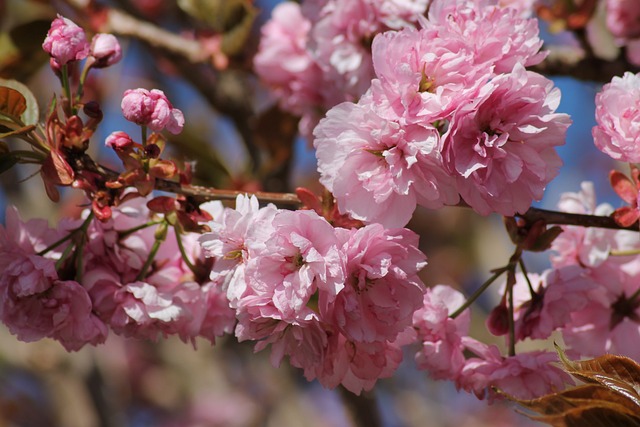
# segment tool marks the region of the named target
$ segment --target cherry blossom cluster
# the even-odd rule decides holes
[[[554,148],[564,143],[566,130],[570,123],[569,116],[555,112],[561,95],[551,81],[524,68],[539,63],[546,55],[538,51],[541,45],[536,20],[523,18],[518,10],[484,1],[434,1],[420,29],[410,28],[382,33],[373,40],[372,51],[375,76],[368,91],[355,103],[344,102],[330,110],[314,131],[320,180],[335,196],[342,211],[364,222],[378,222],[388,226],[402,226],[407,223],[417,205],[433,208],[460,203],[460,198],[477,212],[484,215],[494,212],[509,216],[526,211],[534,200],[541,199],[545,186],[557,175],[561,162]]]
[[[235,318],[220,287],[209,280],[207,267],[194,233],[180,234],[166,224],[166,219],[148,210],[144,198],[137,197],[118,206],[107,221],[100,221],[87,211],[85,220],[63,220],[56,229],[49,228],[45,220],[20,221],[15,209],[8,209],[6,227],[0,227],[0,259],[2,270],[0,277],[1,306],[0,317],[9,330],[23,341],[35,341],[46,337],[58,340],[68,350],[78,350],[86,344],[96,345],[105,341],[109,328],[118,335],[155,340],[162,336],[177,335],[184,341],[193,341],[198,335],[214,342],[216,337],[232,331]]]
[[[276,366],[287,356],[291,365],[301,368],[309,380],[316,378],[328,388],[340,384],[355,393],[371,389],[377,379],[391,376],[402,359],[401,345],[411,342],[415,337],[411,326],[413,313],[420,307],[425,287],[416,274],[426,265],[426,258],[418,249],[418,235],[407,229],[385,229],[379,224],[349,229],[333,226],[313,210],[290,211],[276,209],[273,204],[259,209],[257,198],[238,196],[236,209],[227,208],[209,224],[212,231],[201,236],[200,240],[205,254],[214,259],[211,280],[223,286],[239,321],[235,331],[237,339],[256,341],[256,352],[271,345],[271,361]]]
[[[272,88],[283,109],[301,117],[300,132],[310,138],[314,127],[328,109],[343,101],[357,101],[369,86],[374,74],[370,46],[375,35],[387,30],[414,27],[419,15],[425,13],[429,0],[313,0],[300,4],[288,0],[277,5],[270,21],[263,26],[259,50],[254,60],[254,68],[259,77]]]

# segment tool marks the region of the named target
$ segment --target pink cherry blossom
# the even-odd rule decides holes
[[[88,56],[89,52],[89,44],[87,40],[83,29],[70,20],[57,14],[57,18],[53,21],[42,46],[45,51],[60,65],[64,65],[72,61],[82,60]]]
[[[640,337],[640,302],[637,297],[633,296],[637,290],[640,277],[640,270],[635,274],[619,274],[605,283],[599,283],[599,287],[591,291],[588,304],[582,309],[571,314],[571,318],[564,326],[562,330],[563,340],[573,351],[585,356],[598,356],[604,353],[610,353],[624,355],[635,359],[640,358],[640,351],[635,344]]]
[[[616,160],[627,162],[640,162],[640,74],[634,74],[627,72],[621,77],[614,77],[611,82],[605,85],[600,93],[596,94],[596,118],[597,124],[592,131],[595,144],[599,149]]]
[[[477,212],[484,215],[494,211],[507,216],[526,211],[534,200],[541,200],[546,185],[557,175],[561,161],[554,147],[564,144],[566,130],[570,123],[569,115],[554,113],[559,103],[560,94],[551,81],[536,73],[526,71],[521,65],[516,65],[513,73],[498,76],[483,87],[477,101],[455,111],[449,128],[442,141],[442,152],[445,165],[451,173],[457,175],[457,187],[464,200]]]
[[[436,30],[438,38],[455,40],[474,52],[474,65],[483,64],[487,67],[492,67],[497,74],[510,72],[517,63],[527,66],[536,65],[546,58],[546,52],[539,52],[543,42],[539,37],[538,23],[536,19],[526,19],[521,16],[522,12],[515,8],[509,7],[500,7],[497,1],[473,0],[434,0],[429,9],[429,17],[427,28]]]
[[[531,399],[564,389],[566,383],[571,383],[570,376],[552,363],[557,362],[557,354],[553,352],[541,351],[524,352],[511,357],[503,357],[495,344],[491,346],[469,339],[465,341],[469,350],[477,356],[471,358],[467,361],[457,382],[457,386],[473,393],[480,398],[488,397],[490,401],[496,397],[490,387],[495,387],[509,395],[521,399]]]
[[[461,106],[469,103],[477,94],[478,88],[492,76],[491,67],[474,65],[475,59],[475,52],[460,41],[452,38],[439,37],[436,30],[406,28],[400,31],[390,31],[379,35],[374,39],[372,47],[373,62],[377,78],[372,81],[371,91],[375,110],[382,116],[391,120],[401,117],[411,123],[430,124],[448,117],[455,110]]]
[[[111,34],[99,33],[93,37],[90,49],[90,55],[97,60],[93,65],[93,67],[100,68],[108,67],[117,63],[122,59],[122,51],[119,43],[116,37]]]
[[[563,226],[563,232],[554,241],[551,248],[558,254],[551,256],[552,265],[557,269],[564,266],[577,265],[588,270],[589,277],[600,283],[610,283],[621,282],[622,278],[611,280],[621,274],[635,274],[640,268],[640,257],[630,255],[624,256],[610,256],[611,252],[625,252],[640,248],[640,241],[636,233],[628,230],[611,230],[593,227],[589,228],[574,226]],[[597,204],[593,184],[589,182],[583,182],[579,193],[564,193],[558,205],[559,211],[581,214],[591,214],[601,216],[607,216],[613,212],[613,207],[607,204]]]
[[[268,343],[272,344],[272,361],[278,363],[285,353],[296,361],[294,366],[313,367],[319,363],[320,351],[309,361],[309,351],[297,355],[289,352],[297,348],[306,349],[316,349],[326,346],[326,333],[317,312],[317,291],[328,292],[334,294],[343,286],[344,276],[341,251],[333,227],[313,211],[278,211],[273,221],[273,234],[265,243],[264,249],[248,262],[245,271],[247,290],[237,302],[238,325],[235,335],[241,340],[262,340],[255,349],[264,348]]]
[[[606,21],[608,29],[616,38],[627,39],[640,38],[640,8],[635,0],[606,0]]]
[[[318,370],[317,375],[319,382],[326,387],[333,388],[340,384],[353,393],[358,395],[363,391],[371,390],[379,378],[387,378],[393,375],[402,360],[402,353],[401,346],[407,344],[415,339],[415,334],[409,327],[394,341],[382,341],[367,343],[350,341],[341,334],[335,334],[330,337],[323,364]]]
[[[258,52],[254,58],[254,65],[256,72],[261,79],[271,87],[284,109],[298,115],[306,114],[314,106],[323,104],[321,91],[322,72],[307,49],[308,35],[312,25],[301,13],[300,6],[296,3],[287,1],[279,4],[274,8],[271,19],[262,28],[262,35]]]
[[[110,134],[105,140],[105,145],[108,147],[113,149],[118,152],[123,151],[129,150],[133,148],[134,142],[130,136],[126,132],[120,131],[115,131]]]
[[[205,256],[214,258],[214,263],[211,273],[211,281],[222,284],[233,307],[235,307],[237,301],[246,292],[245,268],[248,261],[264,249],[266,240],[270,237],[273,231],[272,221],[276,213],[276,208],[272,204],[264,208],[259,207],[258,199],[254,196],[250,197],[239,195],[236,199],[236,209],[227,208],[223,209],[216,207],[218,213],[209,224],[211,231],[199,237],[199,241]]]
[[[95,345],[105,341],[108,329],[92,312],[92,304],[86,290],[75,281],[59,281],[51,260],[39,259],[46,264],[40,266],[39,274],[27,265],[34,261],[16,260],[4,271],[0,280],[0,319],[18,339],[29,342],[48,337],[58,340],[68,351],[76,351],[88,343]],[[34,279],[38,282],[31,284],[25,283],[25,279]]]
[[[147,126],[152,130],[158,132],[166,128],[170,132],[174,134],[180,133],[184,125],[184,117],[181,110],[174,108],[163,92],[157,89],[149,91],[144,89],[125,90],[122,101],[121,106],[124,117],[128,120],[139,125]]]
[[[592,295],[591,291],[598,286],[588,275],[585,271],[577,266],[569,266],[561,269],[548,270],[543,277],[529,273],[529,279],[534,291],[533,296],[523,275],[518,275],[516,284],[514,288],[515,319],[515,332],[516,340],[522,340],[526,338],[545,339],[549,337],[552,332],[562,327],[568,323],[572,312],[579,311],[586,307]]]
[[[320,293],[320,311],[324,320],[333,325],[349,340],[368,343],[387,340],[393,341],[402,330],[411,325],[414,312],[421,307],[425,288],[417,274],[426,264],[425,256],[417,248],[418,236],[408,229],[385,229],[379,224],[372,224],[345,234],[344,252],[346,256],[346,282],[343,289],[334,296]]]
[[[465,297],[459,292],[445,285],[438,285],[432,288],[428,288],[425,294],[423,306],[413,314],[413,325],[417,332],[417,339],[422,347],[415,356],[417,367],[428,371],[431,377],[435,379],[447,379],[452,380],[457,378],[465,364],[464,346],[461,338],[468,335],[470,323],[470,311],[466,310],[454,319],[448,317],[465,303]]]
[[[433,208],[458,202],[458,194],[454,187],[452,178],[444,172],[438,153],[439,135],[436,129],[430,126],[414,125],[402,125],[398,122],[382,119],[374,110],[369,96],[365,96],[358,104],[343,103],[330,110],[314,131],[316,153],[320,175],[320,182],[334,194],[341,212],[350,214],[353,218],[369,222],[378,222],[388,227],[404,226],[410,219],[417,204]]]

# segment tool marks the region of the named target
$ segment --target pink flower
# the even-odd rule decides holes
[[[442,140],[442,153],[445,165],[451,173],[457,175],[457,187],[465,201],[477,212],[484,215],[495,212],[508,216],[528,210],[533,200],[541,200],[546,185],[557,175],[561,161],[554,147],[564,144],[566,130],[570,123],[569,115],[554,113],[559,103],[560,94],[551,81],[538,74],[526,71],[522,65],[516,65],[513,73],[496,77],[482,88],[477,101],[455,112],[448,129]]]
[[[402,351],[401,346],[413,341],[416,337],[411,328],[407,328],[395,341],[383,341],[368,343],[350,341],[341,334],[335,334],[330,337],[323,365],[318,368],[317,375],[318,381],[326,387],[333,388],[340,384],[348,390],[358,395],[363,391],[371,390],[374,386],[378,379],[391,377],[398,367],[402,359]]]
[[[343,253],[339,250],[340,243],[335,234],[334,228],[314,211],[308,210],[300,211],[279,211],[273,221],[274,232],[265,244],[264,250],[250,262],[245,273],[254,294],[261,296],[269,295],[282,320],[286,321],[296,318],[306,307],[312,295],[320,288],[331,295],[336,295],[344,286],[344,276]]]
[[[546,57],[546,53],[539,52],[542,44],[536,19],[526,19],[521,16],[522,12],[515,8],[498,6],[497,1],[473,0],[434,0],[429,9],[429,18],[427,28],[437,30],[437,38],[444,38],[454,40],[474,52],[474,65],[483,65],[487,67],[493,67],[495,74],[508,73],[519,63],[524,66],[529,66],[538,64]]]
[[[184,118],[181,110],[174,108],[162,91],[155,89],[150,91],[140,88],[125,91],[122,99],[121,106],[124,116],[128,120],[139,125],[147,126],[154,131],[158,132],[166,128],[170,133],[177,134],[181,132],[184,124]]]
[[[584,356],[598,356],[605,353],[621,354],[635,359],[640,358],[640,350],[636,344],[640,338],[640,301],[634,296],[640,280],[640,267],[635,274],[619,274],[615,277],[611,277],[608,281],[599,283],[598,288],[592,291],[587,305],[581,310],[571,313],[571,319],[564,326],[562,330],[563,341],[574,351]]]
[[[227,208],[219,210],[217,215],[213,215],[214,219],[208,224],[212,231],[201,235],[198,240],[206,257],[214,258],[214,264],[210,276],[212,281],[223,285],[232,306],[235,307],[238,299],[243,296],[246,290],[245,269],[247,262],[264,249],[265,243],[273,231],[272,222],[277,210],[273,204],[261,209],[256,196],[248,197],[240,194],[236,199],[236,209]]]
[[[110,66],[120,61],[122,57],[122,53],[120,45],[117,39],[114,35],[110,34],[99,33],[93,37],[90,49],[90,55],[96,59],[96,61],[93,65],[93,67],[102,68]]]
[[[475,61],[475,52],[459,40],[439,36],[436,30],[406,28],[400,31],[390,31],[379,35],[373,40],[372,51],[376,77],[372,82],[373,107],[381,116],[391,120],[401,117],[411,123],[433,124],[438,120],[448,118],[453,111],[475,98],[479,86],[485,83],[491,76],[491,67],[473,65]]]
[[[535,351],[523,353],[508,357],[503,357],[495,345],[489,346],[479,342],[467,340],[468,349],[479,357],[473,357],[468,360],[457,383],[458,387],[474,393],[480,398],[488,397],[492,401],[496,396],[489,387],[495,387],[504,392],[519,399],[532,399],[550,393],[562,390],[565,384],[571,382],[570,376],[552,363],[557,361],[557,353],[542,351]]]
[[[632,256],[610,256],[612,251],[622,252],[640,248],[640,242],[636,232],[624,230],[611,230],[592,227],[588,228],[576,226],[563,226],[563,232],[554,241],[551,248],[558,254],[550,258],[555,269],[566,266],[577,265],[587,270],[590,277],[600,283],[614,283],[622,279],[611,280],[622,273],[633,274],[640,268],[640,258]],[[607,216],[613,212],[613,208],[607,204],[597,205],[593,184],[589,182],[583,182],[579,193],[564,193],[558,205],[560,211],[580,214],[590,214],[600,216]],[[615,290],[620,291],[620,287]]]
[[[89,46],[83,29],[70,20],[57,14],[57,18],[53,21],[42,46],[45,51],[60,65],[64,65],[72,61],[81,60],[87,57],[89,53]]]
[[[640,161],[640,74],[634,74],[627,72],[621,77],[614,77],[610,83],[604,85],[603,90],[596,95],[596,118],[597,124],[592,131],[595,144],[601,151],[618,161],[635,163]]]
[[[402,125],[396,121],[385,120],[375,112],[369,96],[365,96],[358,104],[344,103],[332,108],[314,131],[316,152],[320,174],[320,182],[334,194],[341,212],[350,214],[353,218],[369,222],[378,222],[388,227],[404,226],[410,219],[417,204],[433,208],[456,203],[459,199],[452,180],[444,171],[438,153],[439,135],[436,129],[430,126],[414,125]]]
[[[428,288],[425,294],[423,307],[416,311],[413,316],[413,325],[417,332],[417,340],[422,346],[415,357],[418,368],[427,370],[434,379],[453,379],[457,378],[465,364],[464,348],[462,337],[467,336],[470,324],[470,311],[466,310],[454,319],[448,317],[465,303],[465,297],[459,292],[445,285],[438,285],[432,288]]]
[[[516,340],[522,340],[526,338],[545,339],[549,337],[553,331],[565,326],[569,322],[571,313],[581,310],[586,306],[592,296],[591,291],[598,286],[588,276],[585,271],[577,266],[570,266],[560,269],[547,271],[543,278],[533,274],[528,275],[534,290],[533,296],[523,275],[517,275],[518,279],[514,288],[514,302],[516,306],[514,319]]]
[[[285,110],[298,115],[303,115],[316,106],[322,104],[321,86],[322,76],[320,69],[307,49],[308,35],[312,24],[301,14],[300,7],[297,3],[287,1],[279,4],[274,8],[271,19],[262,28],[262,34],[258,51],[254,59],[255,70],[259,77],[273,89],[276,96]]]
[[[10,331],[23,341],[29,342],[48,337],[58,340],[69,351],[76,351],[88,343],[95,345],[105,341],[107,334],[107,328],[92,312],[92,304],[86,290],[75,281],[59,281],[52,262],[41,257],[43,264],[39,273],[27,266],[34,260],[15,260],[0,278],[0,317]],[[30,284],[25,283],[25,279],[34,279],[38,282]],[[27,276],[20,276],[26,272]]]
[[[113,149],[117,151],[125,151],[133,148],[134,142],[131,138],[126,132],[120,131],[113,132],[106,138],[105,143],[106,146]]]
[[[335,326],[348,340],[360,342],[393,341],[402,330],[411,325],[414,312],[421,307],[425,288],[417,274],[426,264],[425,256],[418,250],[418,235],[406,229],[385,229],[379,224],[373,224],[344,234],[345,243],[342,249],[346,256],[346,282],[343,289],[334,296],[330,294],[320,294],[319,304],[322,317],[326,322]]]
[[[606,0],[606,21],[608,29],[610,30],[614,37],[624,39],[631,39],[640,37],[640,9],[636,0]]]

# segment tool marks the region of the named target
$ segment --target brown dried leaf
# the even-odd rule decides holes
[[[27,105],[25,97],[18,91],[8,87],[0,86],[0,114],[5,116],[15,121],[20,120],[20,116],[26,111]]]
[[[597,358],[581,361],[570,361],[560,347],[556,346],[563,367],[571,375],[587,383],[581,386],[529,400],[521,400],[505,395],[509,399],[519,404],[523,407],[539,415],[526,415],[531,419],[546,423],[555,427],[640,427],[640,365],[625,356],[605,355]]]

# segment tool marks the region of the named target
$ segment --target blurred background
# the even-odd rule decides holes
[[[516,413],[512,404],[489,404],[463,392],[458,393],[452,383],[431,381],[425,373],[416,371],[412,357],[417,349],[407,348],[404,363],[393,378],[380,381],[373,392],[356,402],[338,390],[326,390],[285,364],[276,369],[270,365],[265,352],[254,354],[252,346],[225,336],[213,346],[203,340],[194,347],[171,338],[155,343],[135,341],[111,335],[104,345],[68,354],[57,342],[45,340],[34,343],[20,343],[0,325],[0,427],[196,427],[241,426],[354,426],[348,404],[369,404],[372,411],[379,411],[384,426],[489,427],[539,425]],[[92,141],[92,154],[117,171],[120,161],[104,148],[104,137],[119,129],[137,135],[137,127],[122,118],[119,101],[126,88],[161,88],[186,117],[185,132],[171,138],[172,156],[179,161],[197,160],[196,183],[240,190],[290,191],[299,185],[318,190],[315,158],[308,142],[296,135],[297,119],[279,110],[266,89],[251,72],[251,60],[259,40],[259,30],[277,1],[209,0],[209,14],[193,15],[170,0],[120,0],[97,2],[191,38],[214,32],[227,34],[230,63],[226,70],[217,70],[209,64],[195,64],[134,39],[119,37],[125,57],[117,66],[93,72],[86,87],[86,99],[98,100],[106,117]],[[419,208],[409,226],[421,236],[421,248],[430,262],[421,275],[426,285],[450,284],[468,295],[489,276],[489,270],[504,265],[513,250],[498,216],[480,217],[466,209],[448,208],[434,213]],[[60,87],[40,46],[57,12],[86,27],[92,17],[71,6],[80,2],[21,0],[0,0],[0,78],[23,81],[36,95],[43,111]],[[563,96],[559,111],[573,116],[566,146],[558,149],[566,164],[538,206],[553,209],[563,191],[578,191],[582,180],[594,180],[599,200],[621,205],[605,178],[614,164],[594,147],[590,133],[594,122],[594,96],[603,83],[580,81],[567,77],[553,77]],[[0,218],[4,219],[4,205],[18,205],[23,218],[38,217],[45,211],[53,224],[65,210],[49,202],[39,179],[28,179],[37,169],[14,168],[0,176]],[[488,341],[496,340],[483,334],[484,318],[495,302],[488,294],[473,307],[475,337]],[[575,47],[576,43],[568,33],[548,34],[541,23],[548,46]],[[546,254],[527,257],[529,271],[541,271],[548,263]],[[208,16],[232,16],[223,25]],[[72,194],[66,194],[67,204],[77,203]],[[524,343],[529,347],[550,344]]]

